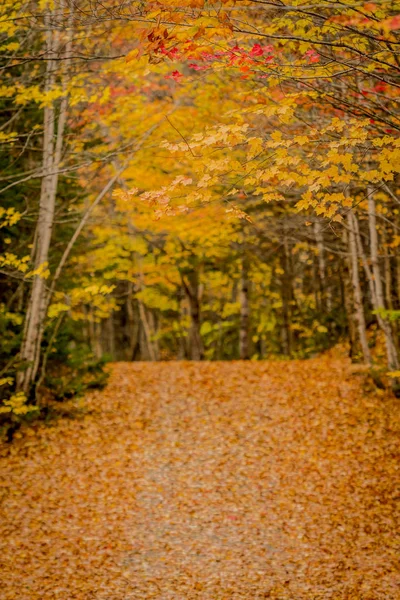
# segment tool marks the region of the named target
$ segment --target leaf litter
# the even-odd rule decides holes
[[[1,480],[0,566],[2,575],[2,600],[143,600],[147,599],[184,600],[272,599],[281,600],[394,600],[400,598],[399,543],[399,402],[388,394],[365,394],[360,377],[354,376],[349,361],[328,355],[307,361],[273,362],[215,362],[115,363],[108,388],[87,396],[87,412],[80,420],[61,419],[52,427],[42,425],[27,431],[11,445],[2,447]]]

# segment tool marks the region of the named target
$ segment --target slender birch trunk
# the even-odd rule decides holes
[[[354,217],[353,211],[349,210],[347,214],[348,228],[348,239],[350,256],[351,276],[353,291],[355,317],[357,325],[359,339],[363,357],[364,363],[371,364],[371,357],[366,332],[366,326],[361,287],[360,283],[357,246]]]
[[[357,336],[356,325],[354,319],[354,314],[352,298],[352,284],[350,279],[351,275],[351,267],[350,262],[347,258],[345,267],[341,269],[340,280],[343,286],[342,295],[342,301],[346,311],[348,327],[348,332],[350,344],[350,349],[349,356],[353,358],[357,344]],[[347,233],[344,229],[343,235],[346,246],[348,245],[347,238]]]
[[[389,322],[379,313],[385,310],[385,304],[384,293],[379,263],[379,256],[378,252],[379,244],[376,217],[376,205],[373,191],[369,188],[368,193],[368,216],[370,239],[370,252],[373,280],[373,286],[375,293],[375,310],[377,311],[378,323],[384,333],[387,355],[389,369],[394,370],[399,370],[399,361],[397,351],[394,343],[393,334]]]
[[[95,343],[94,352],[97,359],[102,358],[104,352],[103,343],[102,344],[103,338],[103,332],[102,321],[96,320],[94,315],[94,311],[92,309],[92,317],[94,320],[94,339]]]
[[[394,310],[392,292],[392,274],[390,256],[389,252],[387,231],[385,227],[383,227],[383,244],[385,249],[384,262],[384,272],[385,294],[386,304],[389,310]]]
[[[55,205],[58,185],[58,173],[62,155],[64,130],[66,122],[68,102],[67,93],[65,88],[65,96],[61,101],[57,118],[54,103],[44,107],[43,159],[43,174],[39,204],[39,213],[35,237],[34,262],[34,269],[36,273],[33,278],[31,292],[29,297],[24,328],[24,335],[20,353],[21,358],[27,365],[26,371],[21,374],[18,384],[21,390],[28,393],[36,377],[38,371],[47,305],[46,275],[48,274],[48,260],[54,220]],[[53,89],[56,83],[57,58],[60,50],[60,33],[52,27],[52,13],[48,7],[44,19],[46,30],[46,53],[48,57],[46,68],[44,89],[47,93]],[[64,69],[68,72],[72,40],[70,36],[65,49],[65,58]],[[64,86],[67,84],[64,78]]]
[[[154,334],[152,330],[149,318],[147,312],[143,303],[138,299],[139,311],[145,337],[148,353],[148,355],[151,361],[157,361],[157,354],[155,345],[153,340]]]
[[[139,314],[143,331],[147,349],[149,358],[152,362],[157,360],[156,351],[153,342],[153,334],[146,310],[144,305],[140,298],[138,300]],[[138,257],[139,281],[139,290],[142,290],[144,286],[143,281],[142,259]]]
[[[318,254],[318,264],[319,276],[321,284],[321,300],[326,299],[326,309],[330,312],[332,308],[332,300],[330,287],[327,283],[326,270],[325,249],[322,228],[321,223],[318,219],[314,224],[314,233],[317,246]]]

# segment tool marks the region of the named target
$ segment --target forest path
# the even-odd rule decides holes
[[[352,374],[348,361],[324,357],[308,361],[208,363],[122,363],[114,365],[109,387],[88,397],[89,412],[81,420],[62,419],[51,427],[41,425],[12,444],[1,460],[2,498],[0,533],[1,600],[108,600],[185,599],[214,600],[242,599],[311,600],[321,599],[398,600],[400,580],[396,564],[395,493],[399,479],[395,455],[399,433],[398,400],[361,393],[361,377]]]

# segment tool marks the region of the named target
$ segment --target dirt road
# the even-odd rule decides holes
[[[231,599],[322,600],[394,600],[400,598],[398,518],[399,480],[399,400],[362,392],[362,377],[352,374],[349,362],[326,357],[305,362],[161,363],[115,364],[109,387],[88,397],[86,415],[23,431],[22,437],[4,449],[0,460],[2,501],[0,530],[1,600],[150,600],[226,600]]]

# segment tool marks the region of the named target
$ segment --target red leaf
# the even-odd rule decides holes
[[[400,29],[400,14],[395,16],[388,22],[388,24],[390,29],[392,30],[396,30]]]
[[[262,56],[263,54],[263,49],[260,44],[258,44],[256,43],[251,50],[250,53],[253,56]]]
[[[197,71],[201,71],[206,70],[209,68],[207,65],[199,65],[194,63],[190,63],[188,66],[192,69]]]
[[[166,75],[165,78],[166,79],[172,79],[176,81],[177,82],[181,81],[180,80],[183,76],[184,75],[177,70],[174,70],[170,75]]]
[[[319,62],[320,58],[316,51],[313,49],[309,49],[305,54],[304,56],[308,57],[308,59],[310,63],[314,63]]]

